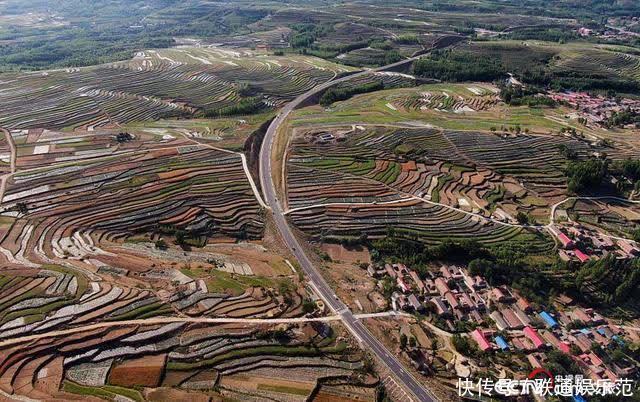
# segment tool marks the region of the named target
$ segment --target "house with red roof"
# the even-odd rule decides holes
[[[505,308],[499,311],[502,313],[503,317],[510,329],[519,329],[523,328],[523,324],[512,310],[508,308]]]
[[[541,368],[542,366],[542,364],[538,358],[532,354],[527,354],[527,359],[532,367],[535,368]]]
[[[451,307],[453,309],[457,309],[459,308],[459,304],[455,296],[450,292],[449,291],[446,295],[445,293],[445,298]]]
[[[554,226],[550,226],[549,229],[557,238],[565,249],[572,249],[575,245],[575,243],[569,237]]]
[[[640,254],[640,250],[628,241],[619,239],[621,240],[617,240],[617,243],[621,250],[624,252],[625,256],[629,257],[636,256]]]
[[[537,349],[545,345],[544,341],[542,340],[535,329],[529,326],[528,326],[523,329],[523,331],[524,335],[531,341],[536,349]]]
[[[484,332],[479,329],[475,329],[475,330],[471,332],[471,337],[478,343],[479,347],[482,351],[491,350],[492,348],[491,344],[490,344],[485,335]]]
[[[577,249],[575,251],[575,255],[582,264],[590,259],[590,256],[582,252],[581,250]]]
[[[531,312],[532,310],[532,308],[530,304],[527,300],[520,296],[518,298],[516,303],[517,305],[522,311],[527,312]]]
[[[445,296],[448,293],[450,293],[450,289],[444,279],[440,278],[436,278],[434,282],[437,289],[441,296]]]

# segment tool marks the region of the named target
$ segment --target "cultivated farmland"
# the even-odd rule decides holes
[[[323,82],[348,69],[316,58],[300,56],[285,57],[259,56],[249,52],[222,50],[214,48],[179,48],[173,49],[139,52],[133,60],[86,68],[76,68],[34,73],[8,74],[3,77],[3,90],[0,96],[3,109],[0,113],[0,125],[11,129],[44,128],[94,129],[100,127],[113,127],[133,121],[153,120],[165,117],[187,117],[199,114],[217,116],[236,112],[232,107],[243,99],[246,111],[240,107],[235,114],[246,114],[278,107],[288,100],[316,85]]]
[[[299,134],[293,141],[289,157],[287,190],[293,219],[303,222],[314,217],[314,205],[341,203],[347,211],[402,209],[404,199],[412,207],[419,205],[421,200],[498,218],[513,216],[520,210],[543,219],[548,215],[548,206],[566,195],[566,182],[561,173],[566,161],[558,151],[558,145],[564,144],[586,154],[590,152],[588,147],[577,141],[557,136],[518,135],[510,137],[489,133],[455,131],[413,127],[355,126],[351,128],[334,126]],[[455,221],[464,226],[467,220],[471,226],[485,226],[486,222],[461,214]],[[390,225],[394,221],[381,217],[379,227]],[[446,215],[459,213],[446,209],[439,212]],[[439,210],[441,206],[425,205],[431,209]],[[327,225],[331,226],[332,219],[328,219]],[[433,226],[424,225],[426,231]],[[491,230],[492,224],[484,229]]]
[[[37,129],[15,130],[11,133],[17,156],[17,171],[6,178],[0,224],[0,250],[3,268],[11,269],[5,279],[4,316],[2,336],[104,320],[128,319],[179,313],[190,316],[273,317],[284,315],[301,315],[305,292],[297,287],[297,278],[283,259],[259,245],[232,245],[233,239],[260,241],[264,230],[263,208],[240,154],[197,142],[193,137],[150,132],[144,127],[133,134],[101,129],[76,133]]]
[[[243,399],[268,396],[277,400],[302,401],[316,393],[322,387],[323,392],[339,392],[341,383],[357,380],[362,386],[352,386],[352,391],[367,400],[372,400],[376,381],[362,376],[363,355],[345,342],[337,339],[340,331],[325,324],[311,325],[264,326],[256,327],[239,324],[209,325],[187,325],[183,323],[168,323],[100,328],[6,346],[0,350],[0,389],[4,395],[13,394],[19,397],[72,400],[80,398],[96,397],[109,400],[164,400],[170,396],[181,399],[198,400],[214,395]]]
[[[286,186],[289,218],[301,229],[316,238],[331,237],[343,238],[356,237],[363,233],[376,237],[384,236],[389,228],[415,236],[426,243],[436,243],[444,238],[463,239],[471,233],[475,239],[491,244],[510,239],[517,241],[532,236],[516,226],[516,216],[523,213],[540,223],[548,222],[551,205],[569,196],[564,171],[569,161],[560,149],[571,149],[579,159],[605,152],[616,161],[636,154],[635,148],[603,146],[589,138],[559,134],[572,124],[558,115],[558,110],[541,108],[539,112],[523,107],[509,107],[500,101],[495,86],[470,82],[465,84],[428,84],[416,88],[394,89],[359,95],[322,110],[312,106],[299,110],[291,124],[292,137],[287,155]],[[590,130],[590,134],[598,138],[604,130]],[[492,118],[503,125],[490,127]],[[542,240],[539,245],[543,250],[549,244]]]

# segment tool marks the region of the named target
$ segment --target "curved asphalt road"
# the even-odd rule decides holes
[[[403,386],[413,394],[418,400],[428,402],[439,401],[434,395],[414,378],[402,365],[392,352],[388,351],[382,343],[372,335],[354,315],[346,305],[339,300],[331,288],[324,279],[319,271],[312,263],[300,245],[284,215],[282,207],[277,197],[272,177],[271,157],[274,140],[278,129],[291,113],[295,109],[312,96],[334,85],[369,73],[373,71],[383,71],[409,63],[421,56],[418,56],[372,70],[367,70],[322,84],[299,96],[283,108],[267,129],[260,151],[260,179],[266,202],[271,208],[276,225],[288,248],[300,263],[311,285],[330,308],[338,314],[344,324],[360,343],[376,355]]]

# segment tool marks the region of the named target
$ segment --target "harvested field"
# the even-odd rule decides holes
[[[367,248],[345,248],[344,246],[336,244],[322,244],[321,250],[327,253],[331,260],[336,261],[353,264],[356,263],[371,263],[371,257]]]
[[[340,299],[355,312],[362,312],[369,313],[384,310],[386,303],[376,289],[376,280],[370,277],[360,265],[372,262],[367,248],[351,249],[344,248],[342,245],[325,243],[318,248],[323,262],[325,276]]]
[[[113,385],[125,387],[143,386],[148,387],[159,387],[167,356],[163,354],[156,356],[127,360],[111,368],[108,382]]]
[[[210,395],[203,393],[178,389],[168,388],[156,388],[148,391],[145,396],[149,402],[162,402],[171,400],[178,401],[187,400],[193,402],[209,402],[211,399]]]

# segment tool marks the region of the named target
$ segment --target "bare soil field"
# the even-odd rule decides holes
[[[348,249],[340,245],[324,243],[320,247],[321,252],[326,254],[330,259],[323,258],[324,271],[333,283],[336,294],[352,308],[355,312],[373,312],[378,311],[384,308],[383,302],[376,294],[375,289],[376,281],[368,275],[366,269],[361,268],[359,264],[368,264],[370,261],[370,256],[367,248],[352,249]]]
[[[145,357],[136,359],[126,360],[111,369],[109,377],[109,383],[113,385],[128,387],[142,386],[147,387],[157,387],[160,383],[167,357],[164,353],[160,355]]]
[[[347,248],[341,245],[325,243],[321,247],[322,250],[328,254],[332,261],[349,264],[368,264],[372,261],[369,252],[365,247]]]

